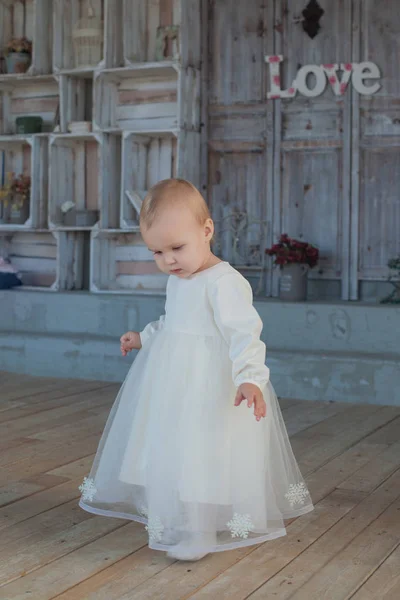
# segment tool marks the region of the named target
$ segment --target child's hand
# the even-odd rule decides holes
[[[136,349],[140,349],[141,345],[140,334],[136,332],[129,331],[122,336],[121,335],[120,341],[121,345],[120,346],[122,356],[126,356],[131,350]]]
[[[235,406],[239,406],[243,400],[247,400],[248,406],[250,409],[253,404],[254,406],[254,414],[258,422],[261,418],[266,416],[266,404],[262,393],[260,389],[255,384],[245,382],[239,386],[236,396],[235,401]]]

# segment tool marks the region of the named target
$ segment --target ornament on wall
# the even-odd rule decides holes
[[[318,33],[321,27],[319,22],[325,11],[321,7],[316,0],[310,0],[305,9],[301,12],[304,18],[303,23],[303,30],[308,34],[311,39],[314,39]]]
[[[258,272],[258,280],[255,291],[256,295],[260,294],[263,288],[265,265],[265,254],[262,249],[267,229],[267,221],[262,220],[249,216],[247,211],[236,208],[231,209],[226,206],[226,212],[219,218],[215,218],[214,221],[216,228],[213,240],[213,252],[225,260],[242,269],[251,268],[255,269],[254,277]]]
[[[366,95],[373,95],[382,87],[378,82],[371,85],[367,85],[363,82],[368,79],[380,79],[381,75],[379,68],[375,63],[369,61],[358,63],[337,63],[317,65],[307,65],[303,66],[298,70],[297,74],[290,87],[286,89],[281,89],[282,82],[280,72],[280,64],[284,59],[282,55],[267,55],[264,60],[269,64],[270,70],[270,90],[267,94],[267,99],[294,98],[298,92],[307,97],[316,97],[322,94],[326,90],[327,81],[330,84],[335,95],[340,96],[345,93],[351,79],[353,87],[359,94]],[[314,87],[309,87],[307,79],[310,74],[314,74],[315,82]],[[338,74],[339,68],[342,73]]]
[[[157,28],[156,47],[156,61],[169,60],[179,60],[179,26],[161,26]]]

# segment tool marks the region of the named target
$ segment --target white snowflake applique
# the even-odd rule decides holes
[[[289,501],[292,508],[296,503],[303,505],[305,501],[309,494],[304,482],[296,484],[289,484],[289,491],[284,495]]]
[[[241,537],[244,539],[248,538],[249,532],[254,530],[254,526],[251,520],[250,515],[246,514],[240,515],[242,514],[235,513],[232,519],[227,523],[227,527],[229,528],[231,532],[232,538],[237,537]]]
[[[139,514],[144,517],[147,518],[148,518],[148,512],[147,508],[143,505],[138,509]]]
[[[154,541],[159,542],[161,539],[164,531],[164,527],[159,517],[153,517],[155,518],[150,517],[148,520],[148,525],[145,526],[145,528],[148,532],[150,541]]]
[[[79,490],[82,492],[82,496],[83,500],[89,500],[91,503],[97,491],[97,489],[94,483],[94,480],[91,478],[84,477],[83,483],[79,486]]]

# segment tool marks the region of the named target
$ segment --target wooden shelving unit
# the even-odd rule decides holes
[[[166,278],[156,270],[152,257],[143,244],[138,227],[138,212],[146,190],[160,179],[180,175],[200,185],[200,99],[201,63],[200,0],[181,0],[149,2],[145,0],[91,0],[93,12],[103,20],[102,55],[95,65],[76,65],[73,34],[76,23],[88,14],[89,0],[26,0],[24,12],[22,2],[11,0],[0,5],[0,43],[3,48],[11,36],[25,35],[33,41],[32,65],[26,74],[0,74],[0,163],[4,171],[31,175],[30,214],[24,225],[0,224],[0,247],[22,271],[26,285],[48,290],[81,289],[85,235],[90,235],[90,290],[94,292],[123,293],[160,293],[165,288]],[[92,226],[67,225],[64,209],[72,204],[77,211],[97,211],[98,218]],[[42,116],[43,132],[39,134],[16,135],[16,120],[19,115]],[[76,134],[76,127],[83,123],[86,130]]]

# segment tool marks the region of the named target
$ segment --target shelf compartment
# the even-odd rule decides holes
[[[14,135],[17,133],[16,126],[16,118],[22,116],[38,116],[42,118],[43,122],[42,133],[51,132],[55,129],[60,99],[59,94],[59,86],[56,78],[50,75],[46,76],[12,75],[0,75],[0,107],[1,121],[0,128],[2,135]]]
[[[121,136],[109,134],[85,134],[79,135],[67,134],[51,135],[50,142],[50,174],[49,197],[49,226],[53,229],[65,229],[64,213],[61,207],[68,203],[72,203],[76,210],[83,210],[98,211],[99,221],[104,228],[119,226],[119,213]]]
[[[8,232],[1,231],[0,236],[0,255],[9,258],[11,262],[19,271],[23,284],[19,289],[28,289],[54,291],[63,290],[75,290],[82,289],[83,275],[83,260],[84,240],[83,233],[57,232],[24,232],[20,231]]]
[[[28,73],[33,74],[51,73],[52,69],[51,51],[52,29],[52,0],[15,0],[0,2],[0,48],[4,48],[11,39],[13,37],[19,38],[24,36],[32,41],[32,62],[30,67]],[[6,72],[4,57],[3,58],[3,72]]]
[[[93,230],[91,234],[91,257],[90,280],[90,291],[97,293],[132,293],[161,294],[165,293],[168,276],[159,271],[154,261],[152,253],[147,249],[139,232],[114,232],[102,230]]]
[[[0,136],[0,185],[7,183],[7,173],[14,173],[17,177],[21,174],[31,176],[31,182],[29,212],[29,216],[25,224],[0,223],[0,230],[14,228],[18,229],[41,228],[46,226],[47,218],[48,178],[48,135],[35,135],[33,136]]]
[[[95,81],[94,129],[102,130],[113,129],[129,130],[133,131],[172,130],[177,128],[179,124],[178,113],[178,95],[179,71],[172,62],[163,64],[140,65],[140,68],[127,68],[95,72]]]
[[[60,129],[63,134],[69,131],[68,127],[70,123],[83,121],[92,123],[93,101],[93,73],[87,77],[76,75],[68,75],[64,74],[60,75]]]
[[[102,44],[102,48],[100,60],[94,65],[80,65],[76,63],[76,58],[73,37],[74,28],[80,19],[87,18],[89,9],[91,4],[94,11],[95,17],[100,17],[104,24],[104,10],[105,12],[104,0],[87,0],[53,0],[53,17],[54,29],[53,52],[53,68],[56,73],[65,70],[72,70],[76,69],[81,72],[87,67],[104,66],[104,27],[103,25]]]
[[[169,132],[155,132],[151,135],[139,135],[124,131],[122,145],[121,210],[121,228],[130,229],[138,226],[138,210],[140,210],[140,204],[149,188],[160,180],[177,176],[177,148],[178,136]]]

